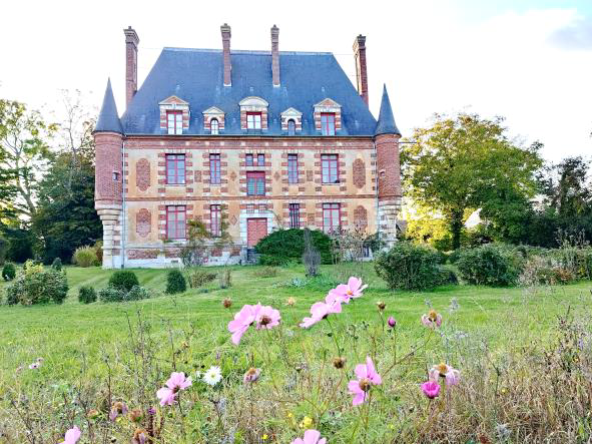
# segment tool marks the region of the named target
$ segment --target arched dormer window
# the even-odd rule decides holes
[[[294,136],[296,132],[296,124],[294,120],[292,119],[291,118],[288,122],[288,135],[290,136]]]
[[[241,111],[241,129],[253,132],[266,132],[268,128],[268,102],[259,97],[251,96],[240,101],[239,104]]]
[[[218,119],[215,118],[210,121],[210,127],[212,136],[213,135],[218,135],[219,133],[219,123]]]

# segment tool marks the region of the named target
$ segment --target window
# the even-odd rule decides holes
[[[327,136],[331,136],[335,135],[335,113],[321,113],[321,127],[322,135]]]
[[[255,158],[255,155],[250,153],[245,155],[245,160],[246,166],[255,166],[264,167],[265,165],[265,154],[257,154]]]
[[[327,184],[332,184],[339,183],[339,177],[338,154],[327,154],[321,156],[322,172],[322,183]]]
[[[212,135],[218,135],[219,133],[219,123],[218,119],[212,119],[210,122],[210,130]]]
[[[245,157],[246,162],[246,166],[254,166],[254,158],[253,154],[246,154],[246,159]]]
[[[167,173],[166,178],[167,184],[172,185],[176,185],[185,184],[185,154],[166,154],[166,169]]]
[[[217,185],[221,183],[221,154],[210,154],[210,184]]]
[[[296,125],[294,120],[292,119],[291,118],[288,122],[288,135],[290,136],[294,136],[296,131]]]
[[[167,238],[173,240],[185,239],[186,235],[186,206],[167,206],[166,209],[166,228]]]
[[[288,184],[297,184],[299,179],[298,162],[298,154],[288,154]]]
[[[332,233],[340,231],[340,203],[328,203],[323,205],[323,231],[326,233]]]
[[[247,172],[247,195],[252,196],[261,196],[265,195],[265,172]]]
[[[264,167],[265,165],[265,154],[258,154],[257,157],[257,166],[261,166]]]
[[[210,205],[210,231],[212,236],[217,237],[221,236],[221,205]]]
[[[262,127],[261,122],[262,124],[262,113],[258,112],[247,112],[247,129],[250,130],[260,130]]]
[[[166,116],[167,114],[167,126],[169,135],[174,134],[178,135],[182,134],[182,125],[183,115],[182,111],[167,111]]]
[[[290,229],[291,228],[300,228],[300,204],[289,204]]]

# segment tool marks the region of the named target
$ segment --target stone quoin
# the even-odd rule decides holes
[[[378,233],[387,246],[395,242],[402,195],[399,159],[399,132],[385,85],[377,121],[368,108],[368,77],[366,37],[358,35],[353,45],[357,77],[356,89],[331,53],[279,51],[279,27],[271,27],[271,51],[231,50],[231,26],[221,25],[222,50],[173,48],[164,48],[142,85],[137,87],[139,38],[133,27],[125,28],[126,110],[120,118],[109,80],[95,130],[96,156],[95,206],[103,224],[103,268],[172,266],[181,264],[180,252],[187,241],[188,220],[201,220],[213,235],[219,234],[223,215],[234,246],[209,258],[209,264],[244,262],[248,252],[262,237],[279,228],[308,228],[334,232],[340,230],[361,230],[368,234]]]

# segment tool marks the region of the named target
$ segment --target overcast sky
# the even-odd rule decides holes
[[[511,135],[528,144],[537,139],[545,144],[544,157],[556,161],[567,155],[590,155],[592,146],[592,1],[546,0],[435,0],[431,1],[367,0],[360,2],[331,1],[183,1],[33,1],[3,2],[0,32],[0,97],[20,100],[35,108],[57,109],[58,90],[78,89],[87,94],[91,105],[99,107],[108,76],[112,79],[120,115],[124,110],[124,28],[131,24],[140,35],[139,80],[143,80],[163,47],[221,48],[220,25],[226,21],[232,28],[232,48],[237,49],[270,49],[269,29],[274,23],[280,27],[280,50],[333,52],[353,81],[355,76],[352,47],[355,36],[361,33],[367,36],[371,110],[377,114],[382,84],[387,83],[398,126],[409,137],[413,128],[427,125],[432,114],[468,110],[489,117],[504,116]]]

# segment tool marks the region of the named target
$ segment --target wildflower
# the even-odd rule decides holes
[[[438,380],[438,377],[445,378],[445,382],[447,386],[453,386],[459,383],[460,377],[460,372],[452,367],[444,363],[442,363],[432,367],[432,368],[429,372],[429,380],[434,382]]]
[[[237,346],[240,342],[242,336],[247,330],[255,321],[260,305],[255,306],[249,305],[244,305],[240,311],[236,314],[233,321],[229,322],[228,326],[228,330],[232,333],[232,342]]]
[[[74,426],[74,427],[70,429],[65,433],[64,440],[59,444],[76,444],[80,438],[81,434],[81,433],[80,429],[76,426]]]
[[[169,378],[166,383],[166,387],[161,388],[157,392],[157,396],[160,400],[161,406],[172,405],[175,401],[176,396],[179,391],[188,388],[192,383],[191,378],[186,378],[184,372],[173,372]]]
[[[390,316],[387,321],[387,323],[390,328],[394,328],[395,327],[397,323],[396,319],[392,316]]]
[[[312,317],[307,317],[303,319],[302,323],[300,323],[300,327],[304,328],[308,328],[326,318],[330,314],[341,313],[342,309],[341,305],[342,299],[330,292],[326,297],[324,302],[317,302],[311,306],[310,312]]]
[[[204,382],[211,386],[214,386],[219,383],[222,379],[221,371],[220,367],[216,366],[212,366],[209,370],[204,373],[203,378],[202,378]]]
[[[342,302],[347,303],[352,299],[361,297],[363,294],[363,290],[367,289],[367,285],[362,285],[362,280],[358,278],[354,277],[350,277],[347,284],[340,284],[334,289],[329,292],[329,294],[334,294],[336,297],[340,298]]]
[[[29,369],[34,370],[38,369],[39,367],[40,369],[41,363],[37,362],[35,362],[29,365]]]
[[[126,415],[128,411],[128,408],[126,404],[122,402],[115,402],[112,406],[110,411],[109,418],[111,421],[115,421],[120,415]]]
[[[258,381],[260,374],[261,370],[257,368],[250,368],[245,374],[243,380],[245,384],[249,383],[253,383],[257,381]]]
[[[341,369],[345,366],[346,360],[345,358],[341,357],[337,357],[333,359],[333,366],[337,369]]]
[[[439,394],[440,389],[440,385],[437,382],[433,381],[428,381],[420,385],[422,386],[421,387],[422,391],[428,399],[432,399],[436,398]]]
[[[148,442],[148,435],[146,431],[142,429],[136,429],[133,435],[132,443],[135,444],[144,444]]]
[[[278,325],[281,319],[280,312],[276,309],[274,309],[270,306],[262,306],[258,303],[259,309],[255,319],[256,325],[256,329],[270,329]]]
[[[378,309],[381,311],[384,311],[386,307],[386,303],[382,301],[378,301],[376,304]]]
[[[326,438],[321,439],[321,435],[319,431],[313,429],[307,430],[304,434],[304,439],[300,438],[295,439],[291,444],[326,444]]]
[[[302,420],[299,425],[300,428],[307,429],[311,427],[313,423],[313,421],[311,417],[305,416]]]
[[[134,409],[130,412],[129,417],[132,422],[139,422],[143,419],[144,415],[143,411],[140,409]]]
[[[270,437],[266,434],[262,435],[262,440],[266,440]]]
[[[222,303],[224,308],[231,308],[231,307],[233,303],[231,299],[229,298],[225,298]]]
[[[296,303],[296,299],[293,297],[289,297],[286,302],[286,305],[290,306],[294,306]]]
[[[442,323],[442,316],[432,309],[426,314],[422,315],[421,320],[422,324],[426,326],[431,328],[436,327],[440,327]]]
[[[373,361],[370,357],[367,357],[366,364],[360,364],[356,366],[355,371],[358,380],[353,380],[349,382],[348,387],[351,394],[354,395],[353,404],[355,406],[364,403],[366,400],[366,394],[370,389],[372,385],[380,385],[382,382],[380,375],[376,372]]]
[[[91,409],[87,414],[87,417],[90,419],[95,419],[99,417],[100,416],[100,412],[99,411],[95,409]]]

